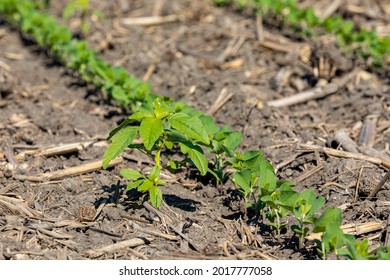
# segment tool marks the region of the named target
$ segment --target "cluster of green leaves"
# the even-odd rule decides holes
[[[382,246],[374,250],[370,250],[367,238],[361,241],[357,240],[353,235],[343,233],[340,227],[342,222],[341,209],[335,208],[326,208],[314,223],[313,233],[314,232],[322,233],[321,240],[317,240],[319,254],[325,259],[327,253],[333,253],[339,256],[343,256],[353,260],[390,260],[390,246]]]
[[[240,8],[249,7],[253,7],[254,11],[263,14],[265,21],[270,15],[274,15],[279,22],[296,30],[300,30],[305,35],[316,35],[315,28],[322,28],[325,32],[335,34],[341,46],[348,47],[356,45],[360,46],[358,52],[364,57],[373,57],[375,65],[381,65],[384,55],[390,54],[390,37],[379,37],[375,30],[370,31],[364,28],[358,28],[352,21],[346,20],[339,16],[332,16],[323,20],[316,16],[312,8],[299,8],[295,0],[215,0],[216,5],[223,5],[232,4]]]
[[[236,186],[240,189],[245,199],[247,199],[249,206],[255,211],[260,213],[263,212],[268,220],[270,225],[276,229],[278,239],[280,236],[281,230],[288,224],[282,221],[289,214],[293,215],[296,219],[298,223],[291,226],[292,231],[299,236],[299,247],[303,248],[305,238],[309,232],[309,228],[305,225],[312,224],[317,220],[315,214],[325,203],[324,196],[316,197],[312,190],[307,189],[300,193],[293,190],[293,185],[290,181],[277,180],[272,166],[268,161],[264,160],[261,154],[257,151],[250,151],[232,159],[234,162],[232,166],[238,170],[232,176],[232,180]]]
[[[94,15],[100,18],[103,18],[103,14],[97,11],[90,8],[90,0],[71,0],[66,6],[63,12],[63,17],[64,19],[68,19],[78,14],[81,22],[81,29],[82,33],[87,33],[90,27],[89,23],[87,20],[87,16],[92,15]]]
[[[39,2],[35,2],[27,0],[2,0],[0,3],[0,12],[6,15],[9,21],[19,26],[23,33],[30,34],[35,41],[41,46],[48,47],[52,54],[69,68],[77,72],[83,80],[94,85],[99,88],[108,93],[109,97],[125,108],[130,108],[134,111],[141,107],[150,107],[156,95],[151,93],[151,87],[149,83],[146,83],[132,76],[123,67],[113,67],[104,61],[98,58],[97,52],[89,48],[86,41],[73,38],[72,34],[67,26],[59,25],[55,18],[47,14],[36,9]]]
[[[127,147],[139,150],[154,160],[155,164],[149,174],[145,176],[135,170],[125,169],[120,173],[129,180],[128,189],[136,189],[147,194],[150,202],[157,207],[161,204],[162,199],[160,187],[166,183],[159,177],[162,167],[168,170],[175,170],[188,163],[192,163],[199,171],[202,176],[209,172],[219,181],[223,181],[223,168],[216,164],[210,168],[208,159],[204,152],[212,152],[223,166],[227,161],[228,157],[233,155],[242,138],[241,133],[232,131],[227,127],[218,128],[213,119],[188,107],[183,107],[178,103],[170,103],[159,97],[153,101],[153,111],[140,110],[132,114],[110,133],[108,139],[111,143],[103,156],[103,167],[107,168],[109,162],[121,154]],[[183,156],[182,160],[172,160],[169,155],[173,149],[178,149]],[[133,144],[133,140],[137,137],[141,138],[143,144]]]
[[[236,185],[250,208],[259,213],[264,213],[270,225],[276,229],[278,234],[287,224],[283,219],[288,215],[295,217],[297,223],[291,226],[292,231],[299,236],[299,242],[301,247],[311,227],[314,232],[322,232],[322,238],[318,242],[319,252],[324,258],[329,251],[353,259],[388,259],[390,248],[380,248],[370,253],[366,240],[359,243],[353,236],[344,234],[340,228],[341,222],[341,213],[336,209],[328,208],[318,217],[316,212],[325,204],[324,197],[316,197],[312,190],[305,190],[301,193],[294,191],[291,182],[277,180],[272,165],[265,159],[260,151],[256,150],[239,153],[237,148],[242,140],[241,133],[232,131],[226,126],[220,127],[215,124],[214,119],[190,107],[182,102],[175,102],[168,98],[160,97],[150,92],[150,85],[131,76],[123,68],[113,67],[98,58],[96,52],[88,48],[85,41],[73,39],[68,27],[57,24],[56,20],[47,14],[37,11],[35,7],[42,5],[41,1],[15,0],[1,0],[0,5],[0,12],[6,15],[9,21],[19,26],[23,32],[30,34],[39,45],[48,47],[53,54],[69,68],[78,72],[81,78],[108,93],[110,97],[126,108],[131,108],[134,113],[111,132],[108,138],[110,144],[103,157],[103,167],[107,168],[109,162],[119,156],[127,147],[140,150],[154,160],[154,165],[146,175],[136,170],[124,169],[120,174],[129,180],[128,188],[140,191],[156,208],[162,203],[162,193],[160,187],[167,183],[160,178],[163,169],[172,171],[191,163],[203,177],[207,172],[216,178],[216,182],[222,183],[229,179]],[[181,159],[176,161],[170,158],[172,151],[180,151]],[[252,3],[254,0],[240,0],[242,6]],[[138,136],[143,144],[132,144]],[[227,167],[233,168],[233,173],[227,173]],[[211,161],[207,157],[214,157]]]

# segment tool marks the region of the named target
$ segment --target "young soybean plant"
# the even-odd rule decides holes
[[[128,189],[136,189],[141,192],[149,194],[149,200],[153,206],[159,207],[162,201],[162,193],[160,187],[165,185],[165,181],[160,179],[160,173],[163,167],[168,167],[175,170],[179,166],[191,161],[203,177],[208,172],[213,175],[219,180],[221,175],[209,168],[209,162],[204,153],[203,148],[205,148],[210,152],[215,153],[220,159],[222,154],[233,154],[241,139],[241,134],[227,131],[226,128],[216,129],[217,127],[210,122],[210,118],[203,115],[195,114],[187,114],[183,108],[164,102],[163,98],[159,97],[153,101],[153,108],[152,112],[146,111],[137,111],[126,119],[116,128],[110,133],[108,139],[111,143],[103,156],[103,167],[107,168],[109,162],[121,154],[127,147],[138,149],[154,160],[154,166],[146,176],[136,170],[128,169],[121,170],[121,175],[130,180],[127,186]],[[169,158],[169,153],[167,153],[174,148],[179,148],[184,157],[183,161],[174,161]],[[133,144],[133,140],[138,136],[142,139],[143,145]],[[166,156],[166,160],[162,160],[162,155]]]

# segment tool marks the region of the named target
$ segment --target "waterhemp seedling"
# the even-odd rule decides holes
[[[204,153],[204,149],[211,151],[220,152],[216,155],[221,159],[224,153],[229,154],[233,153],[241,138],[237,133],[232,133],[224,129],[221,130],[211,123],[209,118],[203,115],[197,116],[196,114],[190,115],[181,110],[173,104],[166,103],[163,98],[156,98],[153,103],[153,112],[138,111],[130,116],[111,132],[108,138],[111,142],[103,157],[103,167],[107,168],[109,162],[121,154],[127,147],[138,149],[154,160],[154,166],[148,175],[143,175],[136,170],[126,169],[121,171],[122,175],[130,180],[128,185],[128,189],[136,188],[140,192],[148,193],[150,202],[157,207],[161,204],[162,199],[161,190],[158,188],[166,183],[160,179],[160,173],[162,168],[172,169],[191,161],[199,171],[202,176],[209,172],[219,180],[221,176],[209,168],[209,162]],[[171,150],[175,147],[178,147],[183,156],[183,160],[177,161],[171,160],[168,153],[163,152]],[[142,140],[143,145],[131,143],[137,136]],[[161,158],[164,154],[165,159]]]

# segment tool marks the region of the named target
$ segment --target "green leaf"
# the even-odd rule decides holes
[[[251,189],[252,175],[251,171],[247,169],[246,169],[242,171],[238,171],[232,174],[232,180],[235,185],[240,187],[243,191],[245,197],[251,193]]]
[[[189,141],[188,137],[179,131],[176,130],[171,128],[166,128],[165,131],[165,133],[170,142],[187,142]]]
[[[142,180],[142,182],[138,187],[137,189],[141,192],[145,192],[150,190],[149,189],[153,187],[153,182],[149,181],[151,180],[146,179],[144,180]]]
[[[315,222],[314,224],[313,231],[314,233],[323,232],[325,231],[327,225],[331,223],[333,223],[338,226],[340,226],[342,222],[342,213],[341,209],[328,207],[324,211],[320,216]]]
[[[179,166],[178,162],[173,160],[168,160],[168,165],[171,169],[176,170]]]
[[[144,179],[140,179],[135,181],[130,181],[127,185],[126,189],[129,190],[133,189],[137,189],[139,185],[141,185],[144,181]]]
[[[291,191],[294,186],[294,183],[290,181],[286,180],[278,180],[277,182],[277,186],[280,190],[281,191]]]
[[[143,119],[140,125],[140,128],[139,133],[144,145],[144,146],[147,150],[151,150],[156,141],[157,141],[162,134],[163,132],[163,121],[159,119],[152,117],[153,118],[148,117]]]
[[[390,246],[385,247],[385,246],[381,247],[376,250],[376,252],[378,256],[378,260],[390,260]]]
[[[214,134],[218,132],[220,128],[215,124],[215,119],[209,116],[203,115],[199,117],[200,121],[202,122],[203,126],[208,134],[210,139],[212,138]]]
[[[313,203],[309,213],[308,212],[308,216],[313,216],[317,210],[318,210],[322,207],[324,206],[325,202],[325,198],[323,196],[319,196]]]
[[[158,119],[162,119],[168,116],[172,113],[173,113],[173,109],[168,105],[160,98],[156,98],[154,102],[153,103],[154,113],[156,118]]]
[[[276,189],[277,180],[275,175],[274,170],[270,162],[266,160],[262,160],[260,163],[260,182],[259,186],[262,190],[262,192],[264,191],[268,194],[272,192]]]
[[[370,251],[369,253],[369,248],[368,239],[364,239],[363,241],[359,241],[354,238],[354,237],[350,235],[344,237],[345,243],[348,249],[340,250],[339,254],[342,255],[346,256],[350,259],[355,260],[368,260],[374,258],[372,253]]]
[[[67,4],[63,12],[63,18],[66,19],[70,18],[75,12],[77,8],[77,5],[73,2],[69,2],[71,3]]]
[[[179,143],[181,150],[183,154],[188,154],[191,160],[200,172],[203,177],[208,171],[208,159],[203,155],[202,150],[199,146],[193,145],[189,143],[183,144],[185,143]]]
[[[166,147],[171,150],[172,148],[173,150],[173,144],[174,146],[173,142],[166,140],[163,141],[163,142]]]
[[[153,185],[149,190],[149,199],[150,201],[153,206],[158,208],[161,205],[162,201],[162,192],[160,188],[156,186]]]
[[[349,239],[354,239],[354,237],[353,236],[344,234],[340,227],[337,223],[331,223],[326,225],[326,229],[321,238],[322,246],[325,250],[326,251],[322,253],[330,252],[334,251],[333,252],[337,253],[337,249],[338,249],[345,245],[345,242]]]
[[[119,131],[124,127],[131,123],[133,120],[129,119],[131,118],[126,118],[125,120],[121,122],[118,126],[109,133],[109,135],[106,140],[108,141],[109,140]]]
[[[223,153],[228,149],[222,145],[219,141],[215,140],[211,140],[212,148],[210,151],[210,153],[213,153],[218,155]]]
[[[121,175],[126,178],[132,180],[136,180],[144,177],[143,176],[140,172],[136,171],[138,170],[128,169],[122,169],[120,172]]]
[[[236,132],[229,133],[229,134],[223,142],[223,143],[231,152],[232,153],[236,150],[239,144],[241,143],[242,139],[242,135],[240,132],[236,131]],[[230,155],[228,156],[234,156],[232,155],[234,154]]]
[[[203,143],[207,145],[211,142],[210,141],[208,137],[208,135],[202,124],[202,123],[199,118],[194,116],[190,116],[184,113],[179,112],[174,114],[170,116],[169,120],[172,126],[172,127],[186,135],[191,138],[195,140],[198,140]]]
[[[150,179],[148,180],[154,181],[159,177],[161,169],[159,167],[155,166],[154,166],[151,170],[148,177]]]
[[[117,101],[120,105],[125,106],[129,101],[128,96],[127,96],[125,91],[122,87],[118,86],[114,86],[111,94],[112,94],[113,99]]]
[[[298,201],[300,204],[299,209],[294,209],[296,210],[305,217],[303,221],[305,223],[313,223],[315,218],[314,215],[316,211],[322,207],[325,203],[325,198],[321,196],[320,195],[317,199],[312,189],[306,189],[301,193],[299,198]]]
[[[257,174],[260,174],[259,169],[260,171],[260,163],[262,162],[263,158],[261,151],[257,150],[250,150],[241,155],[243,162],[242,164],[243,168],[247,168],[251,170],[253,172]]]
[[[144,118],[152,118],[153,116],[153,114],[149,112],[143,111],[138,111],[134,113],[127,119],[131,120],[135,120],[139,121],[143,119]]]
[[[215,179],[221,182],[223,178],[221,178],[222,176],[218,174],[209,168],[207,170],[208,174],[209,173],[215,177]]]
[[[279,198],[277,201],[277,204],[285,209],[289,211],[294,211],[292,210],[296,207],[296,203],[299,197],[299,193],[295,192],[297,191],[289,190],[285,190],[287,191],[281,191]]]
[[[136,136],[138,131],[138,127],[127,127],[122,130],[118,133],[112,138],[112,142],[108,147],[103,156],[103,168],[105,169],[107,168],[110,161],[114,159],[122,153],[126,147],[127,147],[132,143]]]

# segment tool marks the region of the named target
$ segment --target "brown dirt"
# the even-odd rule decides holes
[[[314,245],[308,242],[305,250],[298,250],[290,231],[284,232],[280,243],[263,221],[242,215],[242,201],[230,182],[220,189],[185,174],[171,175],[168,186],[163,187],[164,203],[159,216],[137,203],[137,194],[125,191],[126,182],[118,174],[123,167],[150,168],[147,159],[133,151],[123,162],[109,170],[100,170],[80,175],[41,182],[32,182],[25,177],[81,165],[101,158],[106,147],[95,144],[106,137],[110,130],[127,115],[92,87],[85,85],[74,75],[56,63],[42,50],[2,22],[0,31],[0,92],[0,259],[83,259],[87,258],[114,259],[254,259],[265,258],[288,259],[318,259]],[[241,149],[260,149],[278,170],[277,175],[280,179],[299,180],[296,189],[310,188],[327,199],[327,206],[342,207],[344,224],[380,221],[385,226],[389,213],[389,183],[385,184],[372,201],[364,199],[386,173],[386,168],[369,162],[337,157],[300,149],[300,145],[306,143],[337,148],[334,133],[342,128],[357,143],[365,116],[378,114],[373,147],[376,157],[390,158],[390,84],[384,68],[373,73],[366,71],[365,62],[350,55],[345,55],[324,38],[300,42],[287,37],[293,37],[291,32],[264,25],[273,40],[286,40],[282,45],[288,52],[262,47],[257,40],[254,19],[244,12],[210,6],[202,1],[92,1],[91,7],[105,14],[103,21],[90,16],[91,28],[85,36],[90,45],[101,52],[101,57],[113,65],[121,65],[140,79],[152,68],[149,79],[157,93],[183,100],[202,111],[208,111],[224,88],[234,96],[214,114],[218,124],[229,125],[243,133],[244,139]],[[321,99],[281,108],[267,107],[266,101],[278,99],[331,82],[338,85],[338,91]],[[96,141],[73,153],[48,157],[28,155],[14,163],[12,157],[27,150],[88,140]],[[176,14],[184,16],[182,21],[147,27],[119,27],[114,21],[127,17],[149,16],[154,13],[160,15]],[[100,255],[92,250],[133,238],[145,240],[145,244]],[[383,244],[384,231],[378,230],[360,237],[369,237],[373,247]],[[64,3],[53,3],[49,13],[61,15]],[[76,19],[69,23],[76,33],[80,28]],[[324,166],[313,174],[307,173],[320,165]],[[368,17],[359,15],[358,22],[367,21]],[[229,47],[231,52],[221,56]],[[99,215],[93,220],[96,210]],[[129,2],[128,8],[122,5]]]

